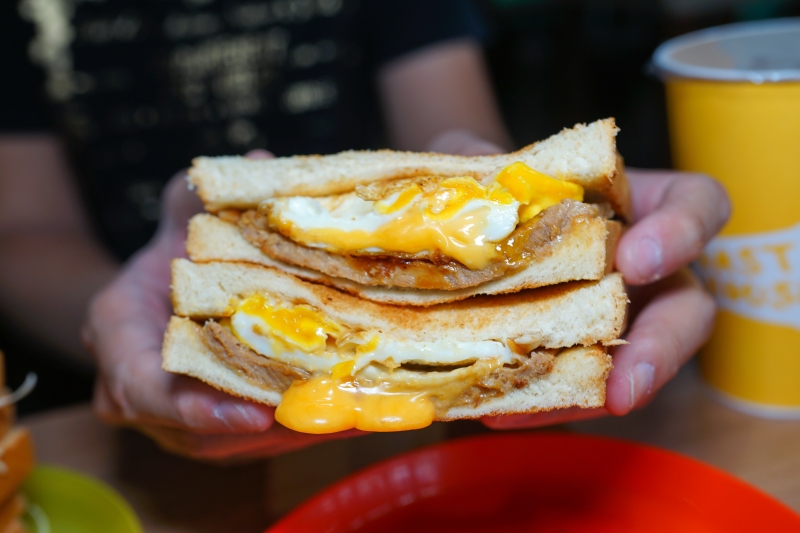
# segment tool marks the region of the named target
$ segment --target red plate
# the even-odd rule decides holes
[[[692,459],[655,448],[616,440],[569,434],[536,433],[495,435],[451,441],[393,458],[352,475],[309,500],[270,529],[267,533],[410,532],[421,533],[516,532],[566,533],[671,532],[800,532],[800,516],[779,502],[726,473]]]

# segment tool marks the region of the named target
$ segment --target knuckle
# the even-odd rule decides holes
[[[646,338],[636,342],[640,342],[644,345],[640,347],[640,360],[650,362],[656,369],[657,374],[664,379],[669,379],[676,374],[685,359],[683,356],[684,350],[683,343],[679,335],[668,329],[661,328],[656,331],[651,331]]]
[[[111,425],[120,425],[123,421],[114,412],[101,405],[96,402],[92,402],[93,411],[94,415],[100,420],[105,423]]]
[[[128,398],[124,385],[118,381],[115,381],[107,386],[108,394],[112,402],[117,406],[121,419],[126,422],[134,422],[138,417],[136,412]]]
[[[697,308],[698,308],[701,319],[699,322],[703,331],[702,342],[703,343],[709,338],[713,329],[718,309],[718,305],[714,297],[704,288],[699,293],[699,300]]]
[[[720,181],[706,174],[692,174],[689,177],[690,194],[695,194],[706,201],[708,212],[712,214],[713,218],[709,230],[714,234],[726,223],[730,216],[732,207],[727,190]]]
[[[93,328],[99,323],[107,320],[110,315],[112,317],[119,305],[120,299],[114,283],[103,289],[92,298],[87,307],[86,322],[88,327]]]
[[[718,207],[718,212],[720,220],[719,225],[720,229],[729,219],[732,212],[732,204],[727,191],[723,185],[717,180],[712,180],[713,186],[716,190],[716,204]]]
[[[92,409],[94,414],[101,420],[109,424],[118,424],[120,421],[118,414],[109,403],[108,399],[101,396],[104,393],[95,393],[95,394],[92,400]]]
[[[680,247],[685,250],[685,253],[690,260],[698,256],[701,252],[710,236],[707,231],[704,217],[702,213],[691,210],[673,209],[668,220],[668,225],[676,231],[680,236]]]

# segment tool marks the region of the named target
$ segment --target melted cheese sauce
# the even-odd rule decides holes
[[[389,373],[374,366],[368,367],[354,379],[351,375],[351,363],[344,363],[336,366],[330,375],[320,376],[310,380],[296,382],[285,392],[281,403],[276,410],[276,420],[286,426],[297,431],[320,434],[356,428],[367,431],[396,431],[416,429],[428,426],[436,418],[436,410],[433,398],[453,401],[481,378],[502,367],[504,363],[496,359],[482,359],[472,365],[445,372],[420,372],[398,369]]]
[[[385,387],[363,387],[355,380],[330,375],[317,377],[307,381],[297,381],[286,391],[275,413],[275,419],[283,425],[296,431],[318,434],[342,431],[355,428],[366,431],[397,431],[423,428],[431,424],[435,417],[435,408],[426,392],[393,392]]]

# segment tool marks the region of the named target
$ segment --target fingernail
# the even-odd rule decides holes
[[[662,265],[663,259],[663,251],[661,245],[654,239],[650,237],[645,237],[640,240],[637,246],[637,256],[636,267],[641,277],[646,280],[653,281],[659,279],[660,275],[659,271]]]
[[[264,409],[254,405],[245,404],[233,401],[222,401],[214,407],[213,412],[214,417],[230,428],[235,429],[264,430],[268,428],[272,422],[272,418]]]
[[[639,404],[642,399],[651,393],[654,379],[654,373],[655,369],[652,364],[644,362],[640,362],[629,372],[630,390],[629,408],[632,409]]]

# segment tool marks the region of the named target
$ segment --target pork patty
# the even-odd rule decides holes
[[[551,253],[553,245],[576,225],[588,219],[606,215],[600,207],[571,200],[565,200],[544,210],[541,215],[517,227],[505,241],[497,245],[499,253],[488,267],[478,270],[471,270],[459,262],[440,254],[434,254],[431,258],[421,259],[384,254],[340,254],[301,245],[270,229],[267,216],[254,210],[244,212],[238,219],[238,224],[245,239],[273,259],[315,270],[330,276],[347,279],[364,285],[422,289],[454,290],[472,287],[510,274]]]

